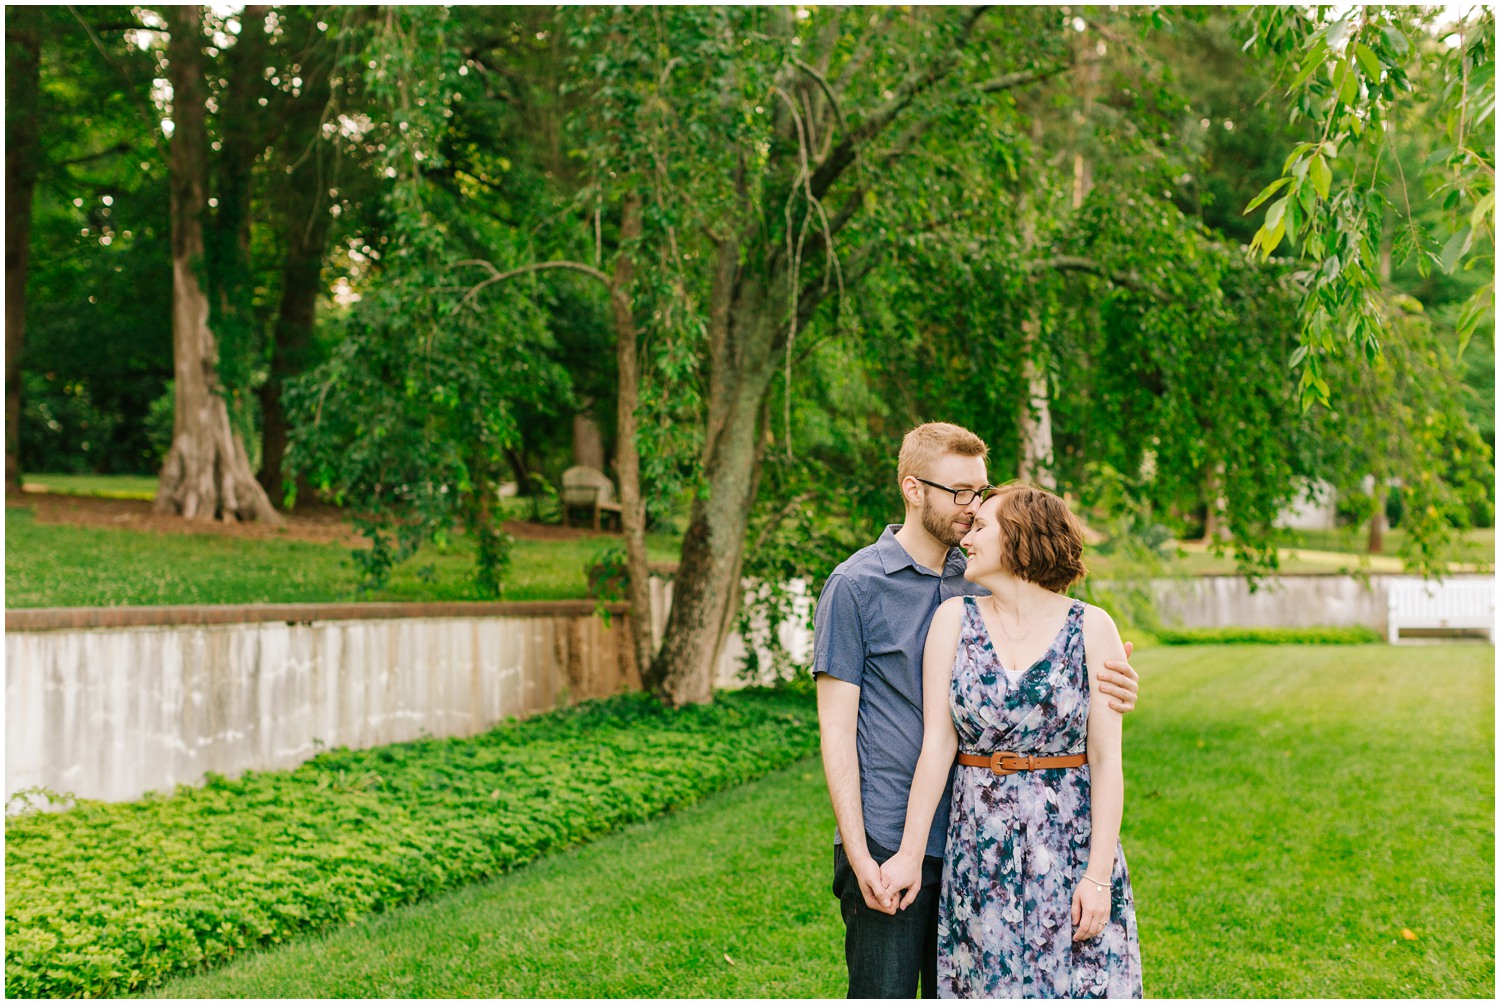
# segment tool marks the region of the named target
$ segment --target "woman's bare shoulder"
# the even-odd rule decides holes
[[[1113,648],[1122,644],[1117,626],[1109,613],[1102,608],[1085,602],[1082,623],[1085,643],[1094,642],[1096,647]]]
[[[950,625],[958,622],[962,616],[962,612],[966,597],[960,595],[952,597],[942,602],[933,616],[933,627],[941,624]]]

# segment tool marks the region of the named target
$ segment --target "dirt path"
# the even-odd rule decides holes
[[[70,524],[131,530],[141,532],[207,534],[248,539],[285,539],[359,546],[364,542],[349,524],[344,513],[336,508],[316,505],[300,508],[279,526],[252,522],[224,523],[212,520],[185,520],[179,517],[152,514],[150,501],[77,496],[27,491],[20,499],[8,498],[6,503],[32,509],[39,523]],[[520,539],[541,540],[567,540],[600,536],[591,530],[507,520],[503,525],[505,531]]]

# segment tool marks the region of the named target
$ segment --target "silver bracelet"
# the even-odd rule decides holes
[[[1107,890],[1110,884],[1108,881],[1104,882],[1101,882],[1091,877],[1085,872],[1083,878],[1094,884],[1099,892],[1103,892]]]

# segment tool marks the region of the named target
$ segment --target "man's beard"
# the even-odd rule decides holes
[[[965,531],[956,526],[952,517],[943,519],[934,514],[932,507],[927,504],[928,500],[924,493],[924,505],[921,511],[921,524],[924,530],[948,547],[957,547],[965,535]]]

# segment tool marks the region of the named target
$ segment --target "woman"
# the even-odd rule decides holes
[[[909,888],[903,877],[920,867],[928,829],[951,769],[955,772],[939,911],[938,994],[944,997],[1141,997],[1142,985],[1133,897],[1118,836],[1123,806],[1121,719],[1097,689],[1097,673],[1105,660],[1126,658],[1118,632],[1106,612],[1064,595],[1083,575],[1081,526],[1059,497],[1035,486],[1011,484],[984,501],[962,545],[969,554],[966,578],[990,589],[991,596],[950,598],[935,613],[924,651],[924,742],[914,778],[900,852],[882,869],[893,888]]]

